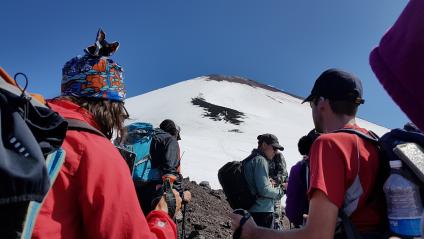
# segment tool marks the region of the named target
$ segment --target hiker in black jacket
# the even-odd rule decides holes
[[[273,160],[268,161],[269,165],[269,175],[271,182],[274,187],[280,187],[285,191],[286,188],[288,175],[286,167],[286,162],[282,153],[278,152],[274,156]],[[274,215],[273,228],[281,230],[283,228],[281,219],[284,213],[281,206],[281,200],[275,200],[274,203]]]
[[[183,202],[189,202],[191,199],[191,195],[189,191],[184,191],[182,187],[182,182],[183,178],[180,172],[180,150],[178,142],[181,139],[180,134],[180,127],[175,124],[172,120],[166,118],[155,131],[152,140],[150,147],[150,155],[152,159],[152,168],[158,168],[161,172],[163,181],[157,181],[151,182],[141,185],[136,185],[144,214],[148,214],[155,206],[158,200],[163,195],[162,186],[163,182],[169,179],[174,188],[179,192]]]
[[[153,167],[161,169],[162,177],[170,179],[173,184],[174,188],[182,194],[182,176],[180,173],[180,151],[178,141],[181,139],[179,133],[179,127],[171,120],[167,119],[161,123],[159,128],[155,129],[155,131],[150,148],[150,153],[152,160]]]
[[[285,158],[284,157],[281,152],[279,152],[275,155],[273,160],[269,161],[269,175],[275,185],[279,186],[287,182],[288,175]]]

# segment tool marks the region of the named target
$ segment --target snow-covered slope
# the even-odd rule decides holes
[[[301,158],[297,149],[298,139],[309,132],[313,127],[313,123],[309,104],[301,104],[301,99],[270,87],[241,78],[232,77],[209,76],[211,77],[201,77],[179,83],[138,96],[130,98],[126,101],[126,106],[133,121],[151,122],[156,128],[161,121],[167,118],[173,119],[182,128],[180,145],[182,154],[182,174],[196,181],[208,180],[213,188],[220,188],[217,176],[218,169],[228,161],[244,159],[257,144],[256,138],[259,134],[272,133],[278,137],[280,142],[285,148],[283,152],[289,169]],[[388,130],[365,120],[358,119],[358,125],[370,129],[380,135]]]

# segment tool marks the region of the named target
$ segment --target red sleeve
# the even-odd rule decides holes
[[[168,216],[168,214],[162,211],[151,211],[147,217],[147,219],[149,226],[150,230],[156,235],[158,239],[163,239],[176,238],[177,236],[177,231],[176,226],[172,219]]]
[[[328,198],[332,202],[339,208],[341,208],[344,200],[344,196],[346,188],[345,169],[345,161],[340,147],[333,141],[330,138],[323,135],[316,140],[312,146],[310,156],[310,187],[308,193],[309,198],[311,198],[313,191],[317,189],[322,191]]]
[[[85,145],[89,145],[82,153],[81,163],[77,175],[79,179],[80,192],[79,199],[85,234],[87,238],[143,238],[147,239],[154,238],[176,238],[176,226],[166,213],[156,212],[149,215],[149,224],[147,221],[140,207],[128,167],[115,147],[106,139],[99,136],[86,133],[82,133],[81,141],[87,141]]]

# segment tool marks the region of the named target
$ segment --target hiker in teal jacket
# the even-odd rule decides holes
[[[248,210],[251,214],[257,224],[261,226],[271,228],[273,221],[274,205],[274,201],[281,199],[283,192],[282,187],[274,187],[271,182],[269,175],[269,167],[268,160],[272,160],[277,152],[284,149],[281,145],[279,145],[277,137],[271,134],[258,135],[258,148],[253,150],[249,158],[244,166],[244,174],[250,190],[253,194],[257,195],[257,199],[254,205]]]

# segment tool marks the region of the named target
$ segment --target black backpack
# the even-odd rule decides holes
[[[67,122],[55,112],[32,98],[26,92],[26,86],[22,90],[12,78],[0,68],[0,134],[0,180],[2,185],[0,189],[0,221],[2,225],[0,232],[3,238],[15,238],[24,233],[24,220],[29,221],[27,217],[27,210],[31,204],[37,204],[41,203],[49,188],[53,179],[49,177],[59,171],[64,159],[64,155],[60,147],[65,137],[67,128]]]
[[[244,164],[253,157],[249,157],[242,161],[235,161],[229,162],[219,169],[218,174],[218,178],[228,201],[232,209],[237,209],[241,208],[247,210],[252,207],[255,202],[257,197],[251,193],[244,175]]]
[[[67,130],[87,131],[105,137],[101,132],[84,122],[73,119],[65,119],[42,103],[34,99],[26,91],[28,81],[25,75],[21,73],[15,74],[15,80],[18,75],[25,77],[26,85],[23,89],[0,67],[0,134],[0,180],[3,184],[0,188],[0,220],[2,224],[0,231],[1,238],[31,238],[33,227],[45,196],[55,180],[64,162],[66,153],[61,147],[66,135]]]
[[[424,143],[424,134],[418,130],[413,124],[408,124],[402,129],[394,129],[384,135],[380,138],[370,130],[368,135],[353,129],[343,129],[335,131],[355,134],[362,138],[371,142],[377,146],[380,156],[380,168],[377,177],[376,186],[366,203],[370,203],[383,194],[383,184],[391,173],[389,163],[390,161],[401,160],[404,164],[401,172],[397,172],[420,187],[419,188],[422,201],[424,197],[424,170],[423,157],[424,153],[423,149]],[[362,237],[350,221],[346,214],[341,210],[339,210],[339,216],[342,220],[345,235],[339,238],[356,239],[361,239]],[[389,231],[389,226],[385,224],[382,232],[393,236],[394,233]]]
[[[392,161],[399,160],[403,162],[402,175],[409,180],[420,186],[420,193],[423,199],[424,197],[424,164],[422,158],[424,151],[424,134],[412,124],[408,122],[403,129],[399,128],[393,129],[389,132],[385,134],[380,138],[373,132],[369,130],[369,134],[365,134],[359,131],[352,129],[344,129],[333,131],[336,132],[342,132],[355,134],[362,138],[371,142],[376,145],[379,151],[381,164],[378,177],[378,183],[382,185],[391,173],[389,162]]]

